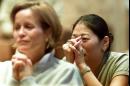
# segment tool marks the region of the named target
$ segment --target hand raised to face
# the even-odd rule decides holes
[[[28,76],[30,76],[32,73],[32,62],[31,61],[26,55],[19,52],[16,52],[12,57],[12,64],[13,68],[12,66],[13,70],[12,68],[13,72],[13,77],[17,80],[21,80]]]
[[[68,42],[67,43],[63,45],[63,49],[66,57],[66,60],[72,63],[74,63],[75,60],[76,64],[84,63],[84,59],[85,51],[82,46],[82,39],[80,35],[80,37],[76,37],[78,38],[68,40]]]

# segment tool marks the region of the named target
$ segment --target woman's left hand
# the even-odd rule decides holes
[[[17,80],[21,80],[28,76],[31,76],[32,72],[32,63],[30,59],[24,54],[20,53],[16,53],[16,54],[12,56],[12,62],[13,70],[12,68],[13,72],[13,77]]]
[[[84,61],[85,55],[86,53],[84,48],[83,48],[81,44],[83,42],[80,40],[76,42],[75,42],[73,46],[70,46],[70,47],[73,51],[74,52],[75,62],[78,67],[82,64],[85,64],[85,59]]]
[[[77,65],[78,66],[81,64],[85,64],[84,58],[86,53],[84,48],[82,46],[82,41],[81,37],[79,37],[75,39],[70,39],[66,44],[66,46],[68,43],[68,46],[73,53],[73,55],[74,53],[73,58],[75,62]],[[72,57],[66,57],[68,58],[72,58]],[[65,54],[66,56],[66,53]],[[72,55],[71,54],[71,56],[72,56]],[[64,45],[65,45],[65,44],[64,44]]]

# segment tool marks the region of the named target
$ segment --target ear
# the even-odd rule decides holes
[[[45,36],[45,41],[47,41],[47,43],[52,36],[52,33],[51,28],[46,29],[48,30],[44,30],[44,33],[46,37]]]
[[[102,41],[102,50],[105,51],[106,51],[106,50],[109,46],[109,37],[107,36],[105,36]]]
[[[51,37],[52,35],[52,33],[51,28],[48,28],[45,32],[45,33],[47,37]]]

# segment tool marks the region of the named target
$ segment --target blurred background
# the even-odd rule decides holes
[[[72,26],[75,21],[82,15],[86,14],[90,14],[94,13],[99,15],[103,17],[106,21],[110,29],[114,36],[114,41],[112,47],[112,51],[116,51],[125,52],[129,53],[129,0],[45,0],[53,6],[58,14],[58,15],[65,30],[64,31],[68,30],[71,31]],[[9,15],[12,8],[17,2],[23,2],[27,0],[0,0],[0,61],[2,61],[10,59],[13,52],[14,51],[12,47],[13,42],[12,35],[12,24],[11,24]]]

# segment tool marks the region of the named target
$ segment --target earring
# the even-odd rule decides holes
[[[49,48],[53,48],[54,46],[54,40],[51,38],[47,38],[46,40],[45,38],[46,46],[47,50]]]

